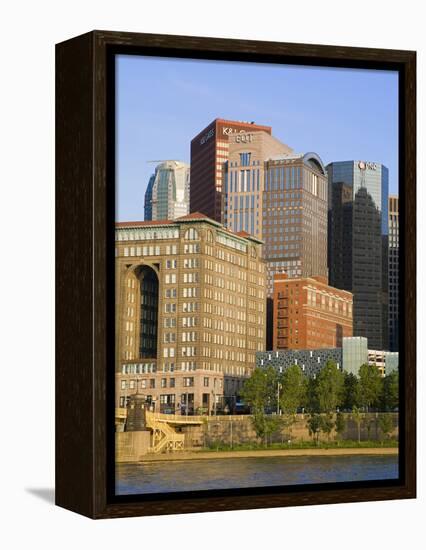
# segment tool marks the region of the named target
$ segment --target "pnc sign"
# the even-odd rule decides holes
[[[378,166],[377,164],[373,162],[369,162],[359,161],[358,164],[359,169],[362,170],[377,170]]]

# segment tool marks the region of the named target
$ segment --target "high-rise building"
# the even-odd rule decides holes
[[[223,165],[228,159],[229,137],[235,134],[244,134],[256,131],[264,131],[271,134],[271,127],[258,125],[253,122],[232,121],[221,119],[216,119],[199,133],[191,140],[191,179],[190,212],[198,211],[223,224],[222,212],[223,208],[222,200],[224,174]]]
[[[352,293],[329,286],[326,279],[322,277],[289,278],[286,273],[274,275],[273,316],[273,350],[288,349],[314,349],[342,347],[343,337],[352,337]]]
[[[155,180],[156,175],[152,174],[149,180],[145,194],[144,203],[144,220],[152,220],[152,190]]]
[[[293,153],[290,148],[268,133],[261,130],[229,136],[228,155],[228,161],[224,166],[225,173],[224,194],[224,224],[233,231],[243,231],[262,239],[262,223],[265,165],[265,160],[276,155],[287,155]]]
[[[392,351],[398,351],[399,347],[399,200],[398,196],[391,195],[389,198],[389,266],[388,274],[389,288],[389,349]]]
[[[262,236],[264,243],[264,257],[267,263],[267,275],[268,295],[273,296],[273,277],[275,273],[286,272],[289,277],[310,277],[314,275],[328,279],[327,256],[327,178],[324,166],[319,156],[314,153],[281,155],[267,159],[265,163],[265,186],[263,195]]]
[[[329,213],[328,236],[328,251],[329,281],[332,286],[350,291],[354,295],[353,318],[353,335],[367,337],[372,348],[382,350],[388,348],[388,169],[380,163],[357,161],[331,162],[327,167],[329,182],[328,203]]]
[[[155,172],[150,178],[145,195],[145,220],[157,220],[168,219],[172,220],[185,215],[189,212],[189,187],[190,169],[188,164],[182,162],[171,160],[166,160],[157,165]]]
[[[243,381],[254,369],[256,352],[265,349],[265,267],[262,257],[262,243],[254,237],[232,233],[216,222],[199,213],[193,213],[174,221],[165,220],[116,223],[116,372],[117,406],[123,406],[130,394],[139,390],[160,412],[213,411],[227,403],[231,409]]]

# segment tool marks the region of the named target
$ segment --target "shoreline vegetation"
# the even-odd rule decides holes
[[[295,445],[286,447],[266,448],[262,447],[247,449],[234,448],[229,450],[223,450],[209,449],[184,451],[177,453],[171,453],[156,455],[147,455],[136,463],[141,463],[161,461],[179,461],[192,460],[237,458],[284,457],[293,457],[358,456],[363,456],[398,455],[398,442],[387,441],[385,446],[377,446],[377,442],[363,442],[363,445],[348,446],[325,445],[321,447]],[[366,445],[367,443],[376,444],[370,446]]]

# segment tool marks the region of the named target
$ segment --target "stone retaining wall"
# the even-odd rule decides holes
[[[182,431],[185,435],[185,447],[208,447],[218,441],[224,444],[231,445],[257,442],[256,434],[252,424],[251,417],[243,416],[237,420],[233,417],[231,418],[224,416],[211,419],[207,416],[204,425],[183,427]],[[398,437],[398,413],[369,413],[363,415],[360,432],[361,440],[379,440],[384,437],[379,428],[379,416],[386,414],[391,415],[393,426],[392,437]],[[302,441],[312,441],[307,426],[308,415],[297,415],[296,422],[290,427],[284,428],[272,436],[271,442]],[[344,414],[346,422],[345,432],[339,437],[343,439],[358,440],[358,428],[350,413]],[[327,441],[327,436],[321,432],[319,440]],[[330,439],[334,439],[336,434],[333,430],[330,435]]]

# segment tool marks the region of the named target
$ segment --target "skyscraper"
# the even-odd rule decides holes
[[[292,153],[292,149],[264,131],[256,131],[244,134],[237,134],[229,137],[228,161],[224,166],[225,171],[224,198],[223,202],[224,208],[224,222],[227,227],[235,232],[243,231],[262,239],[262,222],[265,164],[265,160],[275,155],[287,155]]]
[[[152,190],[156,175],[152,174],[149,180],[147,188],[145,193],[144,208],[144,220],[152,220]]]
[[[267,263],[268,297],[273,295],[273,277],[275,273],[285,272],[290,277],[302,277],[319,276],[328,281],[327,257],[327,177],[323,163],[317,154],[311,152],[304,154],[277,155],[265,161],[265,186],[263,195],[262,236],[264,243],[264,256]]]
[[[389,198],[389,270],[388,274],[389,278],[389,349],[392,351],[398,351],[399,347],[399,340],[398,336],[399,324],[399,200],[398,196],[391,195]]]
[[[173,220],[187,214],[189,210],[189,180],[190,172],[189,165],[182,162],[171,160],[166,160],[157,165],[155,172],[150,178],[145,195],[145,220],[157,220],[164,219]]]
[[[223,224],[222,212],[223,208],[222,200],[223,186],[223,165],[228,159],[229,137],[235,134],[244,134],[255,131],[263,131],[271,135],[271,127],[258,125],[251,122],[232,121],[221,119],[216,119],[195,136],[191,142],[191,179],[190,212],[198,211]]]
[[[388,169],[380,163],[360,161],[331,162],[327,167],[329,184],[328,201],[328,253],[329,279],[332,286],[350,291],[354,294],[353,317],[353,331],[355,336],[367,337],[371,348],[382,350],[388,348]]]

